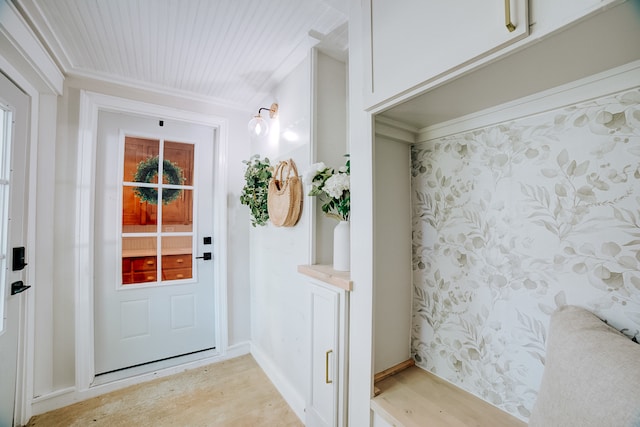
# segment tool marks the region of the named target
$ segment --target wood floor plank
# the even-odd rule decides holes
[[[77,427],[94,426],[98,427],[141,426],[215,427],[274,426],[299,427],[303,425],[250,355],[233,359],[132,386],[33,417],[26,427],[49,427],[54,426]]]

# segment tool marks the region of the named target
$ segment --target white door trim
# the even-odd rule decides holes
[[[227,261],[226,257],[227,239],[226,227],[227,221],[227,164],[228,124],[226,119],[218,117],[185,111],[157,105],[82,90],[80,96],[80,113],[78,138],[76,214],[75,253],[75,294],[76,304],[75,323],[76,393],[80,393],[89,389],[94,378],[94,312],[93,279],[94,267],[93,263],[95,238],[94,233],[94,198],[98,111],[102,110],[143,115],[210,126],[217,128],[218,142],[216,146],[216,164],[214,191],[216,196],[214,202],[214,240],[213,245],[215,274],[215,335],[217,339],[216,347],[220,356],[224,357],[227,351],[228,343],[227,310]]]

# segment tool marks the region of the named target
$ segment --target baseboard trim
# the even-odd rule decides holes
[[[31,404],[31,412],[32,416],[40,414],[66,406],[94,397],[116,390],[155,379],[164,377],[188,370],[197,368],[248,354],[251,352],[251,346],[249,341],[236,344],[227,347],[225,352],[216,354],[211,356],[181,364],[152,371],[147,373],[136,375],[123,379],[94,386],[86,390],[77,391],[76,387],[70,387],[52,392],[32,399]]]
[[[259,347],[252,343],[251,346],[251,354],[259,365],[294,412],[303,423],[305,422],[305,399],[295,388],[282,373],[267,354]]]

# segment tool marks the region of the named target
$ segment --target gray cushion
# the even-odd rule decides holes
[[[528,424],[533,427],[568,427],[572,426],[589,427],[640,427],[640,346],[606,324],[589,311],[573,306],[565,306],[554,313],[551,318],[546,346],[546,361],[540,390]]]

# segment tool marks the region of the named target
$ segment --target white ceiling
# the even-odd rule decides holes
[[[304,58],[310,47],[316,45],[334,57],[346,59],[348,4],[347,0],[13,0],[42,39],[65,74],[90,77],[142,87],[152,90],[180,93],[243,109],[254,110],[259,102],[269,95],[270,90]]]

